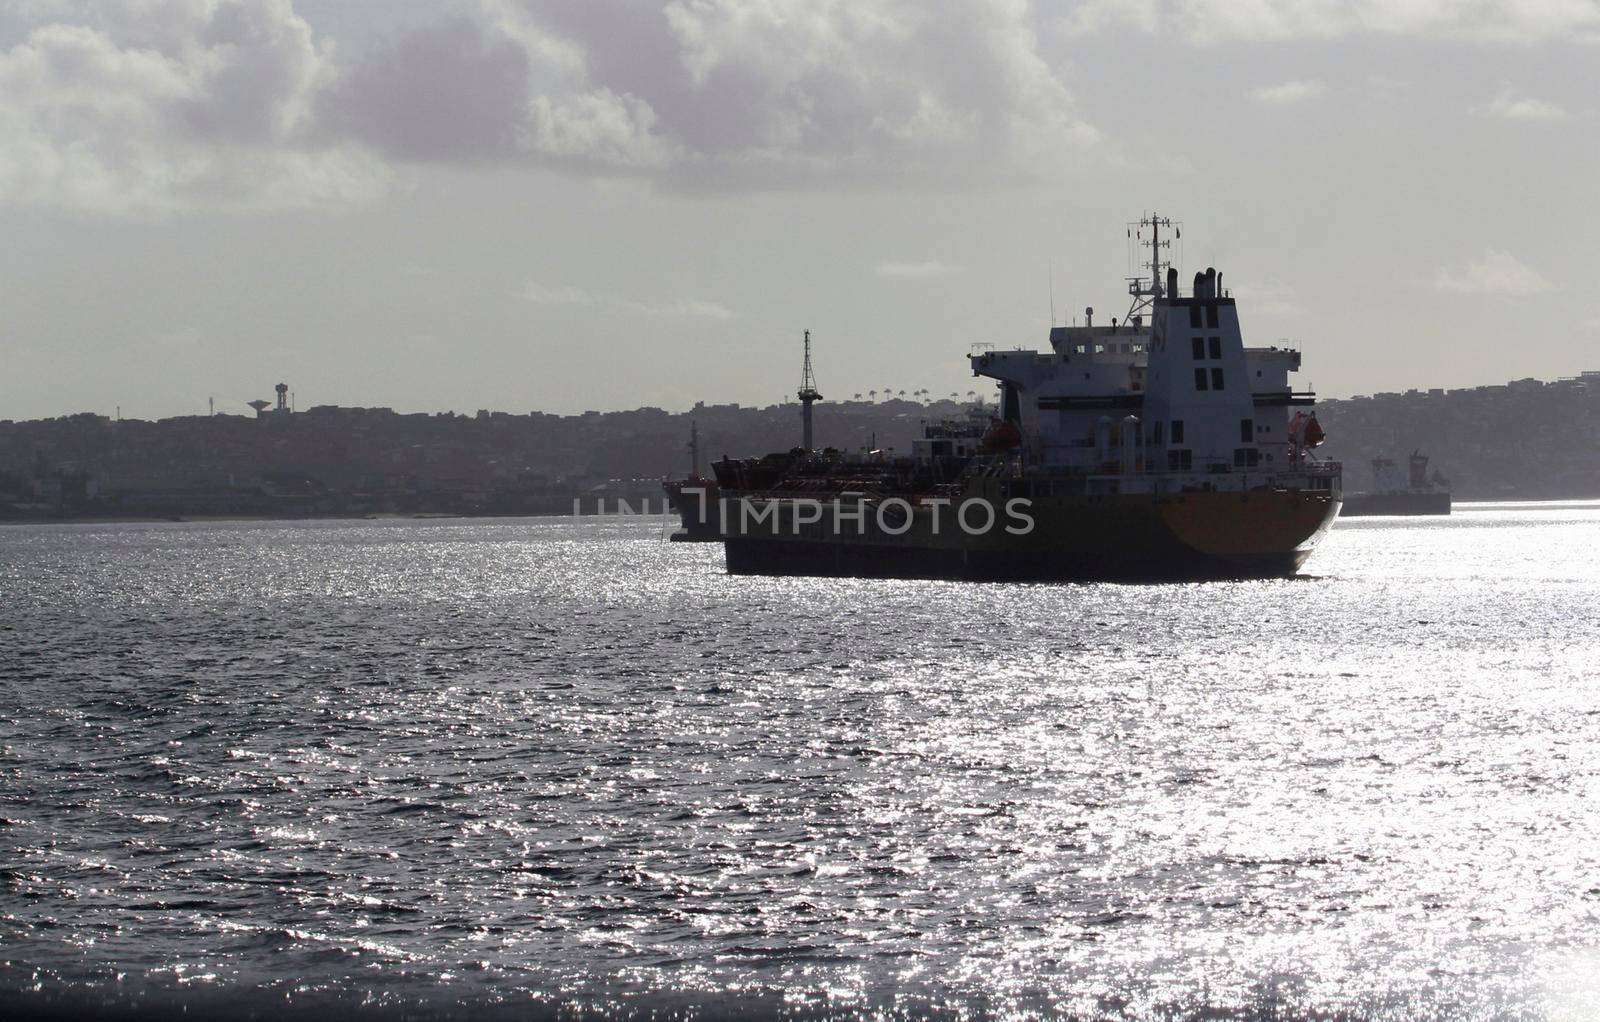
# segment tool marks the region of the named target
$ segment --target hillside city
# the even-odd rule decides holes
[[[473,515],[574,513],[620,499],[661,509],[661,479],[689,475],[691,426],[698,432],[703,466],[721,456],[751,456],[792,448],[800,442],[799,405],[795,402],[758,407],[703,403],[678,414],[655,408],[561,416],[539,412],[405,413],[386,408],[320,406],[292,412],[280,390],[278,406],[255,401],[255,416],[221,414],[146,421],[85,413],[34,421],[0,421],[0,518],[31,520],[87,517],[286,516],[412,514]],[[1374,394],[1319,402],[1315,410],[1330,439],[1317,454],[1344,462],[1347,492],[1372,486],[1372,458],[1402,458],[1417,449],[1431,458],[1430,471],[1461,500],[1600,498],[1600,371],[1554,381],[1524,379],[1498,385]],[[848,451],[876,448],[908,453],[924,422],[963,417],[987,392],[935,398],[923,392],[861,395],[816,407],[817,444]]]

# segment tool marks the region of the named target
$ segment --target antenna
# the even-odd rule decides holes
[[[1053,291],[1053,259],[1051,259],[1048,264],[1051,325],[1053,329],[1056,325],[1056,316]]]
[[[1135,233],[1140,244],[1144,244],[1144,231],[1149,231],[1149,261],[1139,263],[1138,268],[1149,272],[1148,279],[1143,275],[1128,277],[1128,293],[1133,297],[1125,319],[1130,319],[1136,314],[1150,307],[1155,299],[1164,296],[1163,276],[1172,263],[1163,253],[1170,253],[1171,241],[1162,239],[1161,234],[1162,228],[1172,229],[1177,238],[1181,239],[1181,222],[1175,223],[1171,219],[1153,213],[1127,225],[1130,232]]]
[[[804,359],[801,385],[797,395],[802,404],[803,448],[807,453],[813,449],[813,433],[812,406],[815,401],[822,399],[822,394],[817,390],[812,368],[811,353],[811,344],[809,330],[804,330]]]

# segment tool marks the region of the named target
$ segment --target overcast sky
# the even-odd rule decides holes
[[[1247,344],[1298,343],[1307,353],[1300,379],[1326,396],[1568,375],[1600,367],[1600,122],[1600,3],[1595,0],[1085,0],[99,0],[0,0],[0,419],[90,411],[144,418],[229,410],[288,381],[299,404],[386,405],[405,410],[559,411],[773,402],[797,389],[802,329],[813,331],[819,387],[829,399],[884,389],[966,393],[969,346],[1045,347],[1053,296],[1058,317],[1122,315],[1129,262],[1124,223],[1152,209],[1182,220],[1181,272],[1216,265],[1239,300]]]

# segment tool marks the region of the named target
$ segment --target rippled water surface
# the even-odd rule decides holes
[[[421,1012],[1003,1015],[1587,1018],[1600,1005],[1600,504],[1462,505],[1451,518],[1342,520],[1299,580],[1166,586],[1026,586],[726,577],[719,547],[663,543],[661,519],[438,521],[9,526],[0,533],[0,994],[21,1006],[377,1006]]]

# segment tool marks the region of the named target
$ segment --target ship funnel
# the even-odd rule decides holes
[[[1197,299],[1205,297],[1204,293],[1206,281],[1206,277],[1204,272],[1196,272],[1194,276],[1192,296]]]
[[[1166,289],[1168,298],[1175,299],[1178,294],[1178,273],[1176,268],[1169,267],[1167,273],[1167,280]]]

